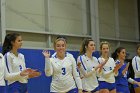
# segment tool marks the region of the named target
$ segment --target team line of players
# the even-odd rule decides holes
[[[65,38],[63,37],[58,37],[54,42],[54,50],[56,51],[52,56],[48,50],[44,50],[42,53],[45,57],[45,72],[46,76],[52,76],[52,79],[50,88],[50,92],[53,93],[130,93],[129,89],[128,82],[134,85],[134,87],[135,93],[139,93],[140,89],[140,45],[137,46],[137,55],[133,58],[132,63],[133,69],[135,73],[135,78],[133,79],[128,77],[129,71],[128,73],[129,62],[125,63],[126,54],[126,50],[124,47],[120,47],[116,49],[112,55],[112,56],[113,57],[109,56],[110,52],[110,44],[107,42],[101,42],[100,47],[101,56],[97,59],[97,58],[92,56],[93,52],[95,52],[95,42],[91,39],[84,39],[80,49],[80,53],[76,62],[72,54],[66,52],[67,42]],[[20,34],[15,33],[11,33],[6,35],[4,43],[2,47],[2,54],[0,54],[0,91],[2,91],[2,93],[16,93],[14,92],[21,93],[26,93],[28,89],[27,90],[27,85],[28,79],[40,76],[41,75],[39,71],[30,68],[26,68],[25,62],[24,55],[18,52],[18,50],[21,46],[22,44],[22,38]],[[8,82],[8,88],[7,92],[5,90],[5,80],[9,81]]]

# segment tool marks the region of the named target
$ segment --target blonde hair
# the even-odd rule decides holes
[[[59,38],[55,40],[53,44],[54,46],[54,50],[56,46],[56,44],[58,41],[63,41],[65,44],[66,46],[66,40],[63,38]]]
[[[111,48],[110,45],[110,43],[106,41],[102,41],[100,44],[100,53],[102,54],[102,50],[101,52],[102,48],[102,47],[104,44],[108,45],[109,49]]]
[[[107,44],[110,50],[110,43],[106,41],[102,41],[100,44],[100,50],[102,50],[102,46],[105,44]]]

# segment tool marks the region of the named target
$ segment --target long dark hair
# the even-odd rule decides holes
[[[119,53],[124,49],[126,48],[122,47],[119,47],[112,53],[112,57],[115,61],[118,57],[118,53]]]
[[[17,33],[9,33],[11,34],[7,34],[5,37],[5,38],[2,48],[2,53],[3,55],[11,50],[13,46],[12,43],[13,42],[15,42],[16,38],[21,35]]]
[[[81,55],[86,53],[86,48],[91,40],[92,41],[95,42],[90,38],[86,38],[88,39],[84,39],[81,46],[79,55]]]

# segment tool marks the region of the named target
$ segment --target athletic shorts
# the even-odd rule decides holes
[[[7,89],[8,93],[26,93],[27,91],[27,83],[21,83],[17,81],[18,82],[11,83],[13,84],[8,85],[8,91]]]
[[[6,93],[6,87],[4,86],[0,86],[0,93]]]
[[[110,83],[103,81],[99,81],[99,89],[108,89],[110,91],[114,89],[116,89],[116,84],[114,83]]]
[[[120,93],[130,93],[129,87],[128,86],[120,85],[122,84],[117,84],[116,87],[116,91]]]
[[[136,78],[133,80],[140,82],[140,78]],[[140,87],[139,86],[135,84],[134,85],[133,84],[134,88]]]

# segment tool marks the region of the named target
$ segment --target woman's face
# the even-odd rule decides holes
[[[126,51],[127,50],[123,49],[119,52],[121,53],[117,53],[119,59],[125,60],[126,55]]]
[[[55,51],[59,54],[64,54],[66,50],[66,42],[62,40],[60,40],[56,42],[55,47]]]
[[[139,57],[140,55],[140,46],[137,50],[137,53]]]
[[[13,48],[17,49],[21,48],[22,44],[22,37],[21,36],[17,36],[16,40],[13,42],[12,41]]]
[[[89,41],[87,48],[87,51],[89,51],[93,53],[95,50],[95,45],[94,41]]]
[[[101,50],[102,55],[104,55],[108,56],[109,54],[109,45],[107,44],[103,44]]]

